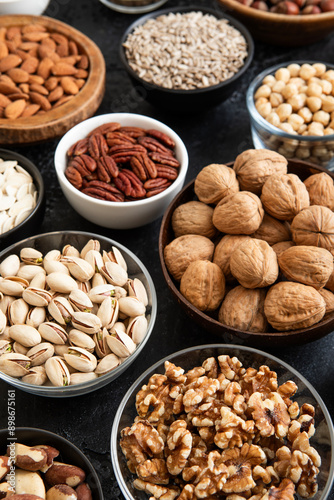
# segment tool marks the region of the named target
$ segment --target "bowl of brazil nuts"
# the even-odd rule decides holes
[[[252,82],[248,88],[246,98],[248,111],[250,116],[252,137],[255,148],[267,148],[278,152],[288,158],[309,161],[331,170],[334,168],[334,65],[322,62],[292,61],[273,66],[260,73]]]
[[[334,476],[334,429],[328,410],[315,388],[295,369],[283,361],[260,350],[229,344],[210,344],[191,347],[171,354],[150,367],[133,383],[120,404],[113,423],[110,446],[112,463],[117,481],[126,500],[146,500],[150,498],[225,498],[233,495],[244,496],[260,489],[259,498],[298,499],[313,497],[318,500],[329,498]],[[154,465],[160,473],[150,475]],[[147,405],[145,397],[154,403]],[[181,440],[182,446],[174,445]],[[299,466],[293,466],[297,459]],[[166,404],[170,399],[174,403]],[[157,382],[160,390],[156,390]]]
[[[1,294],[0,309],[0,378],[17,388],[38,395],[52,397],[67,397],[80,395],[96,390],[113,381],[129,367],[143,349],[148,341],[156,319],[157,303],[155,288],[149,273],[140,260],[129,250],[113,240],[90,233],[74,231],[62,231],[33,236],[11,246],[0,253]]]
[[[13,406],[10,402],[14,400],[14,391],[8,390],[8,429],[0,430],[1,467],[0,492],[16,498],[47,498],[51,500],[62,498],[85,500],[103,500],[103,493],[99,478],[92,464],[85,454],[76,446],[64,437],[44,429],[25,427],[15,427],[10,417]]]
[[[123,35],[120,48],[120,58],[134,85],[148,101],[175,114],[192,113],[202,111],[227,99],[237,87],[252,61],[254,49],[252,37],[246,28],[238,21],[221,11],[193,6],[165,9],[143,16],[132,24]]]
[[[188,168],[188,156],[186,148],[182,140],[173,130],[163,123],[147,116],[128,113],[111,113],[91,118],[75,126],[62,138],[57,147],[54,161],[58,180],[65,196],[74,209],[86,219],[101,226],[117,229],[127,229],[145,225],[160,217],[174,197],[182,188]]]

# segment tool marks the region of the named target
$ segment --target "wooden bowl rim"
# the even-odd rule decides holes
[[[55,126],[62,123],[66,120],[72,120],[82,108],[90,107],[98,94],[105,83],[105,63],[104,58],[99,48],[94,41],[75,28],[59,20],[46,16],[22,15],[21,14],[0,16],[1,26],[22,26],[31,23],[39,23],[56,32],[65,35],[80,45],[89,59],[90,67],[88,77],[85,84],[78,94],[67,102],[57,108],[53,108],[42,115],[37,115],[30,117],[14,119],[0,119],[0,130],[21,131],[34,130],[37,134],[39,129],[43,129],[47,126],[48,130],[52,131]],[[45,136],[41,140],[57,137],[57,134]],[[30,141],[22,140],[22,143],[30,143]]]
[[[236,0],[218,0],[223,6],[227,6],[234,10],[239,12],[250,18],[260,21],[270,21],[274,24],[280,25],[284,22],[290,25],[300,24],[309,25],[307,24],[321,25],[323,21],[334,20],[334,12],[327,12],[319,14],[297,15],[290,15],[261,11],[242,4]]]
[[[223,324],[198,309],[189,302],[181,293],[177,287],[166,266],[164,258],[163,233],[167,223],[170,227],[170,220],[173,212],[178,205],[179,199],[194,186],[195,179],[193,179],[182,189],[167,208],[163,217],[160,228],[159,237],[159,254],[163,275],[168,286],[179,302],[182,302],[187,309],[191,312],[191,317],[200,317],[202,324],[204,321],[218,329],[219,327],[223,332],[234,334],[237,336],[243,335],[257,340],[274,339],[293,339],[293,337],[299,337],[312,331],[331,324],[334,326],[334,312],[325,319],[307,328],[286,331],[264,332],[253,332],[234,328]],[[334,172],[330,172],[325,168],[312,163],[301,160],[288,159],[288,170],[290,162],[306,168],[318,170],[318,173],[324,172],[329,174],[334,182]],[[234,162],[223,163],[232,169]],[[327,335],[327,333],[322,334],[320,333],[317,338]]]

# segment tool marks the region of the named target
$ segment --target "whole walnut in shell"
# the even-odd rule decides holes
[[[264,184],[262,189],[261,200],[265,210],[272,216],[280,220],[291,220],[303,209],[310,205],[309,196],[308,192],[304,183],[300,180],[298,176],[294,174],[276,174],[269,177]]]
[[[291,246],[295,246],[295,244],[293,241],[289,240],[290,241],[284,241],[274,244],[272,247],[278,257],[281,253],[287,249],[293,247]]]
[[[279,271],[276,253],[264,240],[251,239],[240,244],[235,250],[231,256],[230,261],[230,267],[232,275],[238,280],[240,284],[246,288],[260,288],[268,286],[274,283],[277,279]]]
[[[326,305],[326,312],[324,318],[325,319],[334,312],[334,293],[331,292],[331,291],[324,288],[322,288],[319,292],[325,301]]]
[[[225,297],[219,310],[218,321],[230,327],[245,331],[258,332],[266,332],[268,325],[268,323],[264,313],[264,302],[266,294],[266,289],[247,289],[240,285],[239,285],[228,292]]]
[[[287,161],[285,157],[276,152],[264,149],[250,149],[239,154],[235,160],[233,168],[236,173],[240,188],[242,190],[250,191],[258,195],[261,194],[262,187],[268,177],[274,174],[287,174]]]
[[[291,224],[292,240],[298,245],[304,245],[321,247],[330,250],[334,247],[334,213],[329,208],[316,205],[309,206],[296,215]]]
[[[191,262],[198,260],[212,260],[214,249],[214,245],[212,241],[204,236],[196,235],[184,235],[175,239],[164,248],[164,257],[167,268],[175,280],[180,280],[183,274]]]
[[[334,209],[334,183],[332,178],[326,172],[322,172],[317,174],[312,175],[305,180],[304,183],[309,193],[310,201],[310,205],[320,205],[325,206],[332,210]]]
[[[303,328],[307,328],[319,322],[324,316],[326,309],[326,304],[324,299],[318,291],[313,287],[299,283],[286,281],[277,283],[270,288],[265,299],[264,306],[264,311],[268,321],[276,330],[282,331],[295,330]]]
[[[255,238],[264,240],[271,246],[275,244],[280,242],[289,240],[291,236],[290,229],[288,223],[280,221],[269,215],[265,213],[261,224],[258,230],[254,232],[251,236]]]
[[[202,260],[198,260],[191,263],[186,270],[181,279],[180,286],[180,292],[188,301],[201,311],[213,311],[218,308],[221,303],[225,293],[225,280],[224,275],[219,266],[209,261]]]
[[[256,231],[260,226],[263,220],[264,212],[260,199],[253,193],[245,191],[241,191],[224,198],[220,201],[214,210],[213,217],[213,223],[218,230],[224,233],[231,234],[244,234],[249,235]]]
[[[234,170],[223,164],[210,164],[202,169],[196,177],[194,185],[194,190],[200,201],[209,204],[217,204],[222,198],[239,191],[239,185]]]
[[[333,271],[333,256],[327,249],[312,246],[298,245],[290,248],[281,253],[278,258],[278,261],[280,268],[288,280],[295,281],[312,286],[317,289],[323,288],[326,284]]]
[[[231,256],[237,247],[246,240],[250,240],[250,237],[245,235],[224,235],[218,244],[216,245],[213,257],[213,262],[219,266],[222,270],[225,276],[226,282],[230,282],[235,279],[232,274],[230,268],[230,260]]]
[[[187,234],[198,234],[210,238],[214,237],[216,235],[217,231],[212,222],[213,208],[199,201],[191,201],[178,206],[178,207],[174,210],[171,221],[175,236],[178,237]]]

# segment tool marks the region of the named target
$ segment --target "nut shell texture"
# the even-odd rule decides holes
[[[201,311],[212,311],[218,308],[225,294],[225,280],[222,270],[215,264],[208,261],[195,261],[190,264],[181,279],[180,290],[186,299]]]
[[[219,266],[222,270],[224,274],[226,281],[233,281],[234,279],[230,269],[230,260],[231,256],[237,247],[246,240],[250,239],[250,237],[245,235],[225,235],[216,246],[214,251],[213,262]]]
[[[324,299],[317,290],[312,287],[298,283],[286,281],[278,283],[271,287],[267,294],[264,305],[264,311],[269,323],[277,330],[282,331],[295,330],[303,328],[307,328],[320,321],[324,316],[326,309],[326,304]]]
[[[197,176],[195,180],[194,189],[195,192],[200,201],[209,204],[216,204],[223,198],[239,191],[239,185],[234,170],[222,164],[210,164],[202,169]]]
[[[256,231],[260,226],[263,220],[264,212],[260,199],[253,193],[245,191],[241,191],[222,199],[215,208],[213,216],[213,222],[216,228],[223,233],[232,234],[244,234],[249,235]]]
[[[288,223],[282,222],[276,219],[265,213],[261,224],[258,230],[252,234],[252,237],[266,241],[271,246],[275,244],[280,242],[289,240],[291,237],[290,229],[289,228]]]
[[[209,239],[203,236],[197,235],[184,235],[175,239],[165,247],[164,256],[166,265],[169,271],[176,280],[180,280],[183,274],[191,262],[198,260],[212,260],[214,249],[214,243]]]
[[[310,246],[298,245],[300,246],[294,246],[282,252],[278,258],[278,262],[281,269],[288,280],[296,281],[313,287],[319,289],[325,286],[333,271],[333,255],[327,250],[322,248]]]
[[[298,245],[304,245],[321,247],[330,250],[334,247],[334,213],[329,208],[317,205],[313,205],[300,212],[293,220],[291,224],[292,240]]]
[[[279,271],[276,253],[268,244],[268,243],[262,240],[252,239],[244,242],[238,246],[231,256],[230,263],[231,272],[241,285],[247,288],[260,288],[268,286],[274,283],[277,279]]]
[[[198,234],[210,238],[214,237],[217,231],[212,222],[213,208],[199,201],[191,201],[177,207],[173,213],[171,223],[176,237],[178,237],[187,234]]]
[[[309,193],[310,201],[310,205],[320,205],[325,206],[332,210],[334,209],[334,183],[332,178],[325,172],[323,172],[316,174],[312,175],[305,180],[304,183]]]
[[[300,180],[298,176],[294,174],[275,175],[269,177],[264,184],[262,189],[261,200],[265,210],[272,216],[280,220],[291,220],[303,209],[310,205],[309,196],[308,192],[304,183]]]
[[[266,331],[268,324],[267,320],[264,314],[264,302],[266,294],[266,289],[247,289],[239,285],[228,292],[220,308],[218,318],[221,323],[240,330],[260,333]]]
[[[233,168],[236,173],[240,188],[242,190],[250,191],[258,195],[261,194],[262,187],[268,177],[274,174],[287,174],[287,160],[281,155],[273,151],[262,149],[257,150],[251,149],[240,153],[235,160]]]

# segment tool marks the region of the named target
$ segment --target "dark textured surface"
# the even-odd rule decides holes
[[[192,345],[217,342],[217,337],[200,330],[175,304],[163,280],[158,254],[158,239],[160,220],[142,228],[129,231],[117,231],[105,229],[87,222],[74,212],[63,196],[54,172],[53,157],[57,141],[32,147],[14,148],[38,164],[46,183],[47,204],[44,222],[39,232],[69,229],[86,230],[109,236],[130,248],[144,263],[150,271],[156,287],[158,298],[158,318],[150,342],[130,369],[113,383],[92,394],[73,399],[53,400],[26,394],[16,389],[16,426],[40,427],[55,432],[69,439],[84,451],[91,460],[101,479],[106,500],[123,498],[116,483],[112,469],[109,451],[110,433],[114,415],[125,392],[139,375],[150,365],[170,353]],[[294,59],[308,59],[332,62],[334,57],[334,36],[312,45],[288,50],[256,43],[254,62],[244,77],[238,91],[233,94],[229,101],[203,114],[186,117],[165,114],[147,104],[134,93],[129,79],[122,68],[118,56],[118,46],[121,35],[128,25],[135,20],[136,16],[116,13],[108,9],[96,0],[52,0],[46,14],[68,23],[80,30],[93,39],[100,47],[106,60],[107,74],[106,94],[97,114],[124,111],[146,114],[164,122],[173,128],[184,140],[190,156],[190,166],[186,182],[190,181],[204,165],[214,162],[223,163],[233,160],[237,154],[252,146],[245,100],[246,86],[258,72],[273,64]],[[307,378],[321,395],[333,417],[334,413],[334,333],[323,339],[308,345],[286,349],[267,350],[290,364]],[[11,387],[0,381],[0,427],[7,427],[6,407],[7,390]],[[170,0],[165,6],[188,5],[195,3],[188,0]],[[215,1],[197,0],[195,5],[216,7]],[[334,499],[333,492],[329,498]]]

